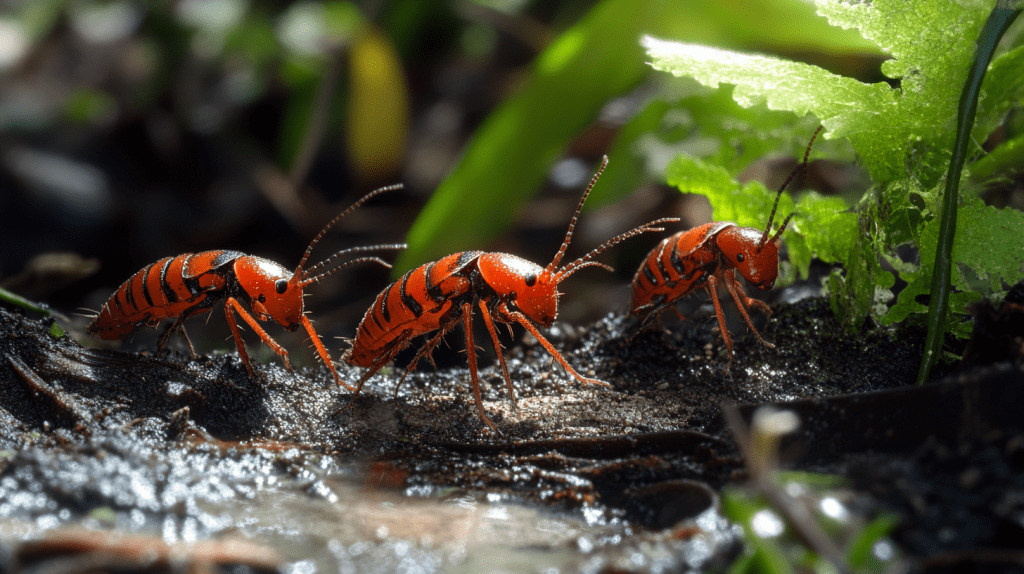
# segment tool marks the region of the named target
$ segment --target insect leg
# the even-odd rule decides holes
[[[302,315],[301,322],[308,334],[322,360],[327,366],[333,375],[338,385],[342,386],[351,391],[355,388],[342,381],[338,374],[330,356],[313,327],[310,321],[306,315]],[[287,357],[285,359],[287,365]]]
[[[425,356],[433,365],[436,371],[437,367],[432,358],[431,354],[434,348],[440,343],[444,336],[451,328],[451,324],[440,327],[437,334],[421,347],[407,367],[397,384],[394,391],[393,398],[397,399],[400,387],[409,373],[415,370],[419,360]]]
[[[251,367],[248,362],[250,360],[244,350],[244,344],[241,338],[233,317],[231,311],[237,312],[240,316],[272,350],[282,358],[288,371],[293,372],[290,364],[288,352],[269,336],[259,324],[241,305],[234,297],[228,297],[225,306],[225,312],[231,325],[239,351],[251,372]]]
[[[685,316],[679,311],[677,307],[676,307],[674,303],[671,307],[672,310],[675,314],[680,320],[681,321],[685,321],[687,320]]]
[[[746,296],[733,271],[730,268],[725,275],[725,284],[729,292],[735,301],[743,318],[750,329],[755,335],[761,343],[770,348],[774,348],[774,345],[764,340],[752,323],[745,307],[752,307],[761,311],[767,315],[771,315],[771,309],[764,303],[758,300]]]
[[[188,335],[184,325],[184,317],[178,321],[179,324],[178,329],[188,346],[190,350],[191,357],[195,359],[195,354],[194,347]]]
[[[510,399],[513,406],[513,411],[518,413],[518,407],[512,383],[503,353],[491,315],[486,306],[485,301],[481,299],[479,304],[484,320],[486,326],[489,332],[500,363]]]
[[[397,351],[386,352],[380,355],[373,363],[359,380],[354,388],[352,397],[346,405],[335,411],[334,415],[351,408],[366,382],[384,366],[392,360]],[[398,349],[404,348],[404,345],[397,345]]]
[[[586,378],[575,370],[571,366],[558,351],[539,331],[521,312],[517,311],[509,314],[510,318],[516,321],[525,327],[542,345],[557,362],[568,372],[575,378],[583,384],[593,384],[611,388],[608,383],[595,379]]]
[[[744,305],[748,307],[752,307],[760,311],[767,316],[772,315],[772,309],[762,301],[746,296],[745,292],[740,282],[735,276],[735,271],[730,268],[727,272],[729,281],[735,288],[738,294],[742,300]],[[728,288],[729,283],[726,284]],[[736,296],[734,293],[734,299]]]
[[[228,324],[233,334],[240,358],[245,366],[250,378],[255,379],[255,375],[239,331],[232,309],[237,308],[241,315],[248,316],[238,305],[237,301],[233,298],[229,297],[225,304],[225,313]]]
[[[640,325],[637,330],[639,332],[650,329],[656,328],[660,320],[661,314],[665,312],[670,305],[673,306],[674,300],[671,302],[666,302],[666,297],[663,295],[658,295],[649,303],[634,310],[631,314],[638,315],[644,315]]]
[[[726,372],[729,372],[733,359],[733,351],[732,340],[727,327],[725,317],[717,294],[718,278],[716,274],[709,274],[706,289],[710,293],[716,313],[720,329],[721,334],[728,351],[729,361],[726,367]]]
[[[156,355],[160,356],[165,345],[172,334],[176,331],[181,334],[188,346],[192,358],[195,358],[195,354],[194,347],[190,340],[184,327],[184,321],[192,315],[183,315],[175,320],[165,331],[158,340],[157,351]]]
[[[486,414],[483,408],[478,376],[472,325],[472,304],[466,301],[462,306],[463,324],[465,333],[467,360],[468,360],[472,387],[475,403],[477,407],[479,415],[484,423],[499,436],[504,436]]]
[[[179,318],[169,325],[167,329],[162,333],[158,340],[156,356],[159,357],[162,353],[162,351],[167,341],[172,333],[178,326],[181,320]]]

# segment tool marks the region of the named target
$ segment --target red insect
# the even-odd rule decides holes
[[[498,356],[512,405],[516,407],[514,390],[498,339],[495,323],[518,323],[528,330],[564,369],[583,384],[609,385],[601,381],[584,377],[571,367],[558,351],[540,332],[534,323],[550,328],[556,318],[558,299],[557,284],[585,266],[598,266],[611,270],[610,266],[591,260],[620,241],[647,231],[662,231],[656,225],[676,218],[662,219],[645,224],[611,239],[581,258],[558,270],[558,265],[570,242],[578,216],[585,200],[608,162],[606,156],[601,167],[588,186],[569,225],[565,240],[551,263],[544,268],[511,254],[470,251],[453,254],[411,270],[381,292],[363,318],[352,346],[342,357],[349,364],[369,369],[357,383],[356,395],[370,377],[388,363],[417,336],[437,332],[417,353],[407,370],[406,374],[441,341],[444,335],[461,321],[464,327],[468,360],[475,403],[482,421],[496,433],[501,434],[483,410],[479,386],[472,325],[473,306],[480,310]]]
[[[296,331],[300,325],[306,329],[321,358],[331,371],[338,384],[353,389],[341,380],[328,353],[304,312],[303,289],[313,283],[355,263],[373,261],[390,268],[389,264],[377,257],[358,257],[316,275],[336,258],[351,253],[382,249],[402,249],[405,245],[380,245],[350,248],[338,252],[305,271],[303,267],[315,245],[335,223],[371,198],[383,192],[401,188],[397,185],[378,189],[363,197],[328,223],[309,245],[295,271],[291,272],[275,262],[235,251],[219,250],[163,258],[137,272],[113,294],[87,328],[88,332],[105,340],[123,339],[144,325],[156,326],[165,319],[175,320],[158,341],[158,355],[172,332],[180,331],[194,357],[194,349],[184,329],[184,321],[195,315],[208,312],[223,298],[226,318],[234,337],[240,358],[252,378],[254,373],[234,316],[236,312],[283,361],[290,371],[289,353],[263,330],[257,321],[273,320],[289,331]],[[251,308],[255,317],[244,309],[242,301]]]
[[[642,326],[651,325],[665,310],[672,309],[682,320],[686,320],[673,303],[697,289],[704,289],[710,294],[716,313],[721,333],[729,353],[728,370],[733,358],[732,342],[717,293],[718,285],[723,284],[736,303],[742,317],[759,341],[767,347],[775,347],[764,340],[751,322],[747,309],[753,307],[768,316],[772,310],[764,303],[747,296],[736,276],[737,272],[761,290],[772,289],[778,274],[778,254],[780,237],[793,215],[789,215],[775,234],[769,240],[769,234],[781,194],[799,170],[806,168],[810,149],[821,128],[819,127],[807,147],[803,160],[779,189],[765,231],[740,226],[730,222],[712,222],[674,235],[664,240],[650,252],[634,277],[632,285],[631,314],[646,315]]]

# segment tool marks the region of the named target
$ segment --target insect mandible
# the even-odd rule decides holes
[[[175,320],[158,340],[158,356],[172,332],[180,332],[194,357],[194,348],[184,329],[184,321],[193,316],[211,311],[216,303],[223,299],[226,318],[233,335],[239,355],[250,377],[255,375],[235,318],[236,312],[282,360],[290,372],[289,352],[271,338],[257,321],[273,320],[291,332],[304,326],[320,357],[330,370],[338,384],[350,390],[354,388],[341,380],[328,353],[304,311],[303,295],[306,287],[348,266],[363,262],[375,262],[390,268],[390,264],[375,256],[356,257],[323,272],[336,258],[350,254],[383,249],[403,249],[405,244],[393,244],[353,247],[338,252],[308,269],[303,268],[313,248],[334,224],[368,200],[383,192],[400,189],[400,184],[371,191],[329,222],[310,243],[294,272],[270,260],[229,250],[214,250],[162,258],[137,272],[113,294],[87,327],[88,333],[105,340],[118,340],[128,336],[144,325],[156,326],[165,319]],[[252,310],[252,314],[245,310],[244,303]]]
[[[411,270],[381,292],[363,318],[351,347],[341,357],[351,365],[369,369],[358,381],[352,401],[368,379],[387,364],[417,336],[435,333],[417,353],[406,370],[406,374],[442,340],[443,336],[461,322],[464,328],[468,361],[474,400],[481,420],[496,434],[502,434],[484,411],[479,384],[472,323],[474,306],[479,310],[496,351],[513,408],[517,408],[513,386],[498,338],[495,323],[518,323],[534,336],[553,358],[580,383],[608,386],[605,382],[584,376],[577,372],[535,326],[551,327],[557,315],[558,296],[557,285],[583,267],[596,266],[611,270],[609,266],[592,260],[599,254],[623,240],[648,231],[664,231],[655,225],[679,219],[665,218],[650,222],[610,239],[581,258],[559,269],[559,264],[571,240],[578,216],[588,195],[609,161],[604,156],[602,164],[584,193],[571,220],[564,241],[551,263],[543,267],[511,254],[468,251],[453,254]]]
[[[773,287],[778,275],[780,237],[794,214],[790,214],[769,240],[769,235],[781,195],[799,171],[806,168],[811,147],[822,128],[818,127],[808,144],[803,160],[779,188],[765,230],[743,227],[731,222],[710,222],[666,238],[649,253],[639,268],[632,282],[631,314],[645,316],[641,328],[653,325],[664,311],[672,309],[682,321],[686,319],[675,306],[676,301],[698,289],[704,289],[711,295],[721,334],[728,351],[729,362],[726,368],[727,373],[733,360],[733,345],[717,293],[719,285],[724,285],[736,304],[743,319],[760,342],[771,349],[774,345],[764,340],[750,320],[748,309],[754,308],[768,316],[772,311],[764,302],[748,297],[736,276],[737,272],[759,289],[768,290]]]

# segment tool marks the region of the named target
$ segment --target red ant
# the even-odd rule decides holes
[[[610,270],[609,266],[591,259],[617,243],[644,232],[664,230],[653,225],[678,220],[668,217],[647,223],[607,241],[583,257],[558,270],[559,264],[570,242],[578,216],[588,195],[609,161],[604,156],[603,163],[584,193],[571,220],[563,243],[550,264],[544,268],[511,254],[468,251],[453,254],[411,270],[381,292],[362,320],[351,348],[341,357],[351,365],[369,368],[357,384],[353,401],[367,380],[387,364],[417,336],[437,332],[420,350],[406,370],[406,376],[421,358],[429,355],[446,333],[461,321],[464,328],[471,381],[476,407],[483,422],[497,434],[501,434],[482,408],[472,325],[473,307],[479,308],[497,354],[513,407],[517,408],[513,386],[497,335],[495,323],[518,323],[531,333],[561,366],[582,384],[609,385],[599,380],[584,377],[571,367],[561,354],[540,332],[534,322],[548,329],[556,319],[558,299],[557,284],[586,266],[597,266]]]
[[[718,284],[723,284],[736,303],[743,319],[761,343],[771,349],[775,346],[763,339],[750,320],[747,309],[753,307],[768,316],[772,311],[765,303],[748,297],[735,275],[736,271],[761,290],[769,290],[774,286],[778,273],[780,236],[794,214],[789,215],[775,234],[769,240],[769,234],[781,194],[800,170],[806,168],[811,147],[822,128],[819,127],[810,140],[802,162],[779,188],[765,231],[744,227],[731,222],[711,222],[666,238],[650,252],[634,277],[632,285],[631,313],[635,315],[646,314],[642,327],[653,323],[665,310],[672,309],[682,321],[686,319],[674,305],[676,301],[701,287],[710,294],[716,313],[720,330],[729,354],[728,371],[733,359],[732,342],[717,293]]]
[[[302,270],[313,248],[332,226],[375,195],[403,187],[396,185],[378,189],[364,196],[328,223],[311,242],[293,273],[273,261],[235,251],[215,250],[163,258],[137,272],[113,294],[88,326],[87,332],[106,340],[118,340],[130,335],[143,325],[155,326],[165,319],[175,319],[173,323],[158,340],[158,356],[172,332],[180,331],[194,357],[195,353],[184,327],[184,321],[194,315],[209,312],[218,301],[225,299],[225,314],[235,340],[239,355],[251,378],[255,375],[234,317],[236,312],[283,361],[290,372],[289,353],[271,338],[257,322],[273,319],[288,331],[296,331],[300,325],[305,328],[324,363],[329,368],[338,384],[352,390],[353,388],[341,380],[328,353],[304,312],[303,288],[348,266],[363,262],[376,262],[390,269],[391,265],[377,257],[368,256],[355,258],[316,275],[336,258],[351,253],[382,249],[402,249],[406,245],[396,244],[355,247],[339,251],[307,270]],[[243,300],[252,310],[255,318],[242,307]]]

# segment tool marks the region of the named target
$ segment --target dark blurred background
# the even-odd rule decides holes
[[[174,2],[3,0],[0,4],[0,285],[70,316],[79,308],[97,310],[118,286],[140,268],[164,256],[226,248],[268,258],[292,269],[321,225],[372,188],[399,182],[406,186],[370,202],[335,227],[313,252],[313,263],[349,246],[404,241],[417,215],[474,142],[476,132],[494,110],[536,82],[538,57],[598,20],[594,14],[609,14],[641,32],[653,21],[666,33],[700,27],[697,39],[737,48],[777,52],[867,80],[878,80],[878,54],[822,50],[832,40],[809,28],[797,39],[727,3],[650,2],[641,0],[432,0],[285,2],[250,0],[182,0]],[[448,249],[504,250],[545,265],[557,250],[576,202],[602,156],[611,149],[620,132],[659,92],[630,30],[621,53],[610,53],[608,71],[629,70],[590,102],[579,102],[579,117],[558,130],[557,158],[541,157],[545,176],[515,201],[496,193],[487,214],[468,214],[465,219],[509,219],[515,226]],[[612,156],[623,167],[608,185],[622,201],[600,200],[584,215],[566,261],[578,257],[612,236],[649,219],[679,214],[686,221],[673,231],[711,219],[707,203],[657,184],[656,169]],[[391,278],[387,269],[364,265],[346,270],[312,287],[306,305],[332,354],[341,346],[333,337],[351,336],[366,307]],[[601,258],[617,267],[615,275],[588,269],[562,286],[561,319],[580,323],[626,307],[627,284],[642,257],[661,237],[646,236],[618,247]],[[229,346],[222,312],[213,312],[210,327],[191,324],[190,333],[202,351]],[[753,167],[763,178],[779,180],[795,165],[795,155],[785,151]],[[824,166],[816,174],[822,189],[849,187],[846,167]],[[495,151],[494,164],[534,153],[532,141]],[[268,332],[290,350],[304,344],[269,325]],[[807,11],[802,2],[779,0],[767,3],[783,11]],[[149,346],[160,332],[144,329],[129,345]],[[647,146],[642,153],[648,164],[672,150]],[[85,317],[72,317],[70,329],[84,343]],[[311,354],[292,350],[297,363],[310,362]],[[488,198],[490,186],[465,192]],[[548,96],[553,106],[562,93],[555,88]]]

